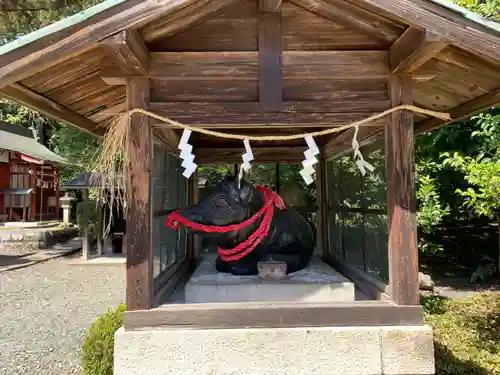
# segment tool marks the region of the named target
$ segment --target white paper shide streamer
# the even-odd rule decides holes
[[[352,143],[352,147],[354,152],[354,159],[357,159],[355,163],[363,176],[366,174],[366,170],[373,172],[375,168],[363,158],[363,156],[359,149],[360,146],[358,141],[357,140],[357,136],[359,131],[359,127],[360,126],[356,125]]]
[[[179,143],[178,149],[181,150],[180,157],[183,161],[181,165],[184,169],[183,176],[188,179],[190,178],[197,168],[197,164],[194,163],[195,156],[192,152],[194,147],[188,143],[192,132],[188,129],[184,129],[184,130]]]
[[[300,173],[306,184],[309,185],[314,181],[313,175],[315,174],[315,170],[314,166],[318,161],[315,156],[319,154],[320,151],[311,135],[306,135],[305,140],[309,148],[304,152],[305,160],[302,162],[303,168]]]
[[[242,156],[242,164],[241,164],[238,176],[238,182],[239,184],[243,176],[243,172],[249,172],[252,166],[250,162],[254,160],[254,156],[248,139],[246,139],[242,142],[244,143],[245,151],[246,151]]]

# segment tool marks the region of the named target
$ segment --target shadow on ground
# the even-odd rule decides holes
[[[23,254],[22,256],[12,255],[0,255],[0,268],[2,267],[6,267],[14,265],[19,265],[29,263],[31,262],[27,257],[32,254]]]
[[[436,375],[460,375],[464,374],[471,375],[493,375],[488,370],[471,361],[465,361],[456,357],[447,347],[437,342],[434,342],[436,363]]]

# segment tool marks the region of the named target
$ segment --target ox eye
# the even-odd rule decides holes
[[[214,206],[218,209],[222,209],[227,208],[228,204],[227,200],[223,195],[220,195],[216,196],[213,202]]]

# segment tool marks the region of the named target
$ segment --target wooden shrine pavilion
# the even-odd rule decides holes
[[[324,260],[362,290],[366,300],[316,303],[238,303],[170,304],[174,292],[197,264],[201,246],[188,235],[162,226],[168,211],[197,201],[197,177],[183,178],[178,146],[181,129],[141,114],[132,115],[129,141],[130,171],[125,181],[131,193],[127,205],[127,280],[125,324],[116,337],[115,374],[286,374],[433,374],[432,330],[424,325],[419,299],[414,158],[414,136],[466,118],[500,104],[500,24],[481,18],[445,0],[110,0],[0,47],[0,96],[22,104],[98,137],[104,137],[110,118],[137,107],[194,127],[248,135],[281,135],[302,133],[342,126],[404,104],[451,114],[448,121],[407,110],[395,112],[361,127],[357,138],[364,156],[376,169],[362,176],[353,164],[352,153],[353,129],[315,138],[321,152],[316,172],[318,247]],[[196,164],[241,163],[243,142],[193,133],[191,140]],[[301,163],[306,145],[303,139],[288,141],[251,141],[256,163]],[[245,359],[244,352],[251,353],[252,361]]]

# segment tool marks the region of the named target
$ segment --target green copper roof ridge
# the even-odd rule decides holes
[[[89,18],[105,11],[113,7],[124,3],[129,0],[107,0],[103,2],[86,9],[66,18],[60,20],[30,33],[22,36],[0,47],[0,55],[7,53],[40,39],[53,33],[73,26]]]
[[[463,17],[475,23],[495,31],[500,33],[500,22],[495,21],[488,19],[481,15],[477,13],[470,11],[463,7],[456,4],[449,0],[427,0],[437,5],[452,11],[459,14]]]

